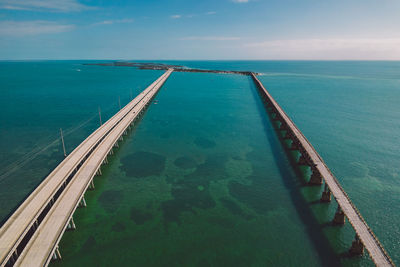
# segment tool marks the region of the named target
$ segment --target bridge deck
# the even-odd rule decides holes
[[[154,82],[145,90],[87,138],[53,171],[23,203],[7,221],[0,230],[0,266],[5,265],[21,243],[27,243],[26,236],[32,234],[32,228],[41,227],[41,222],[49,216],[43,212],[47,210],[53,210],[53,204],[65,191],[61,191],[67,182],[74,178],[91,155],[95,154],[94,151],[100,147],[105,137],[109,136],[118,125],[122,125],[121,122],[138,110],[142,106],[149,101],[149,97],[155,93],[162,85],[172,72],[170,69]],[[18,255],[22,252],[18,250]]]
[[[394,266],[394,264],[385,250],[377,238],[367,224],[359,212],[337,180],[331,172],[323,160],[311,144],[302,133],[260,82],[254,73],[251,74],[256,84],[264,93],[291,131],[292,133],[297,139],[311,158],[316,167],[321,174],[336,200],[346,216],[370,255],[372,259],[377,266]]]

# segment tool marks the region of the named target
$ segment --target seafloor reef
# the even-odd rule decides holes
[[[107,66],[130,67],[135,67],[140,69],[157,70],[166,70],[170,68],[174,68],[174,71],[181,72],[194,72],[213,73],[236,74],[245,75],[249,75],[252,73],[249,71],[245,71],[223,70],[217,70],[203,69],[189,68],[184,66],[176,65],[172,65],[160,63],[156,63],[134,62],[127,62],[115,61],[117,62],[103,63],[86,63],[83,65],[90,65]]]

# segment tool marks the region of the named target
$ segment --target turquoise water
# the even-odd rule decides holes
[[[100,107],[103,121],[113,115],[119,109],[118,98],[122,104],[126,104],[130,98],[130,94],[137,94],[145,88],[163,72],[156,71],[140,72],[133,69],[123,69],[82,66],[81,62],[56,62],[0,62],[0,179],[0,222],[4,219],[28,193],[34,189],[41,181],[63,158],[62,148],[60,140],[60,127],[64,132],[66,149],[69,153],[92,132],[99,126],[98,108]]]
[[[335,227],[329,224],[337,205],[318,203],[321,188],[304,186],[301,170],[295,173],[250,79],[244,76],[184,73],[173,73],[158,95],[158,104],[151,105],[148,111],[104,169],[103,176],[95,178],[96,190],[86,193],[87,208],[77,210],[74,218],[78,229],[65,234],[60,244],[63,260],[54,264],[68,266],[76,265],[195,266],[267,266],[366,266],[373,265],[367,254],[360,258],[347,258],[346,253],[355,234],[349,225]],[[195,62],[173,62],[191,67],[248,70],[262,73],[260,79],[320,153],[396,263],[400,262],[400,195],[399,135],[400,121],[400,62],[369,62],[199,61]],[[101,106],[104,120],[118,110],[118,95],[123,105],[128,102],[131,88],[134,96],[162,73],[157,71],[141,71],[129,68],[85,66],[70,62],[0,62],[1,93],[0,138],[1,155],[0,176],[0,218],[4,218],[62,158],[61,145],[57,140],[59,127],[65,128],[67,145],[69,151],[98,126],[97,107]]]

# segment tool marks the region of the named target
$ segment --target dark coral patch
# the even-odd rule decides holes
[[[220,201],[224,206],[227,209],[233,214],[244,218],[244,219],[248,220],[254,217],[252,216],[247,214],[242,210],[238,204],[231,200],[225,198],[221,198]]]
[[[130,217],[135,223],[139,225],[143,224],[147,221],[152,219],[153,217],[154,216],[150,213],[145,212],[138,209],[134,207],[132,207],[130,211]]]
[[[264,163],[260,159],[255,152],[251,152],[246,155],[246,157],[252,164],[253,173],[246,178],[251,181],[250,185],[243,184],[236,181],[231,181],[228,186],[230,194],[234,198],[250,207],[258,213],[263,214],[275,208],[273,204],[275,202],[270,195],[266,193],[267,189],[270,185],[264,169]]]
[[[211,216],[213,217],[208,217],[207,220],[210,224],[217,225],[218,225],[224,228],[233,228],[236,224],[236,222],[228,218],[226,218],[218,216]]]
[[[111,212],[115,211],[123,199],[123,195],[122,191],[112,190],[107,190],[109,191],[104,191],[100,196],[98,200],[99,200],[100,204],[107,212]]]
[[[190,157],[183,156],[178,158],[174,161],[174,164],[178,167],[182,168],[183,169],[188,169],[195,168],[196,166],[196,161]]]
[[[195,139],[194,142],[196,145],[202,148],[211,148],[216,146],[216,143],[214,141],[201,137],[199,137]]]
[[[264,187],[269,185],[262,181],[258,180],[259,177],[254,176],[252,181],[254,181],[252,185],[245,185],[235,181],[231,181],[228,186],[230,194],[235,198],[245,204],[252,208],[257,212],[261,214],[264,214],[274,208],[273,202],[266,193]]]
[[[166,158],[163,156],[155,153],[143,151],[139,151],[129,155],[121,159],[122,164],[122,168],[128,176],[139,178],[144,177],[161,174],[165,168],[165,164]]]
[[[174,199],[163,202],[161,205],[163,212],[164,219],[168,222],[174,221],[179,223],[180,221],[179,217],[181,213],[186,211],[195,213],[195,208],[207,209],[215,207],[216,203],[210,194],[209,189],[209,185],[211,181],[226,178],[225,165],[227,158],[225,155],[218,154],[210,156],[203,164],[198,165],[194,172],[185,176],[184,179],[177,180],[171,179],[168,180],[172,185],[171,193]]]

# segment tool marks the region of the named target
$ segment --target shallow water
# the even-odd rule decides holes
[[[160,101],[151,106],[103,171],[103,176],[95,178],[96,190],[85,193],[88,207],[77,211],[74,218],[79,230],[65,233],[60,245],[63,260],[53,265],[142,265],[159,266],[166,265],[219,266],[224,265],[247,266],[283,265],[326,266],[364,266],[373,265],[367,254],[360,258],[347,259],[346,254],[355,233],[347,223],[344,227],[335,227],[329,224],[337,205],[318,203],[321,188],[304,186],[303,169],[294,170],[250,79],[244,76],[184,73],[173,73],[156,98]],[[394,222],[399,221],[400,184],[399,147],[400,108],[396,101],[400,98],[399,62],[212,62],[178,62],[193,67],[250,70],[265,73],[259,78],[316,148],[339,180],[396,263],[400,261],[400,227]],[[117,94],[126,94],[124,104],[128,101],[130,87],[137,93],[162,73],[155,71],[140,71],[129,68],[82,66],[75,62],[46,62],[42,63],[0,63],[1,69],[6,64],[15,64],[22,77],[38,68],[38,74],[43,73],[42,64],[50,64],[49,69],[59,69],[59,74],[38,80],[27,75],[26,83],[51,84],[42,91],[28,90],[34,111],[44,120],[33,137],[28,131],[33,125],[14,126],[11,119],[1,116],[10,128],[22,134],[12,142],[2,142],[2,157],[17,159],[34,148],[39,136],[43,138],[42,144],[56,139],[60,122],[71,128],[94,116],[89,122],[68,136],[70,150],[98,125],[97,104],[111,105],[108,116],[118,109]],[[61,147],[58,141],[50,154],[29,162],[26,166],[38,166],[37,176],[28,173],[22,176],[10,175],[3,184],[15,187],[16,194],[1,188],[1,206],[10,209],[62,159]],[[58,88],[57,92],[72,88],[70,92],[56,96],[59,102],[70,96],[66,106],[36,106],[53,93],[51,88]],[[5,74],[2,80],[8,81],[5,93],[10,95],[9,101],[4,101],[3,107],[20,97],[10,89],[24,86]],[[34,115],[11,106],[2,113],[15,118]],[[76,76],[67,70],[77,67],[83,70]],[[0,133],[10,140],[10,134],[1,127]],[[32,64],[22,68],[20,64]]]
[[[118,97],[123,105],[129,101],[131,92],[134,96],[143,90],[163,72],[156,71],[140,71],[130,68],[113,68],[90,66],[83,66],[82,62],[66,61],[46,61],[44,62],[0,62],[0,209],[0,222],[5,219],[8,215],[24,197],[38,185],[46,175],[60,163],[63,158],[62,146],[60,139],[60,128],[63,129],[67,154],[71,151],[99,126],[99,117],[98,108],[100,107],[103,122],[119,109]]]

